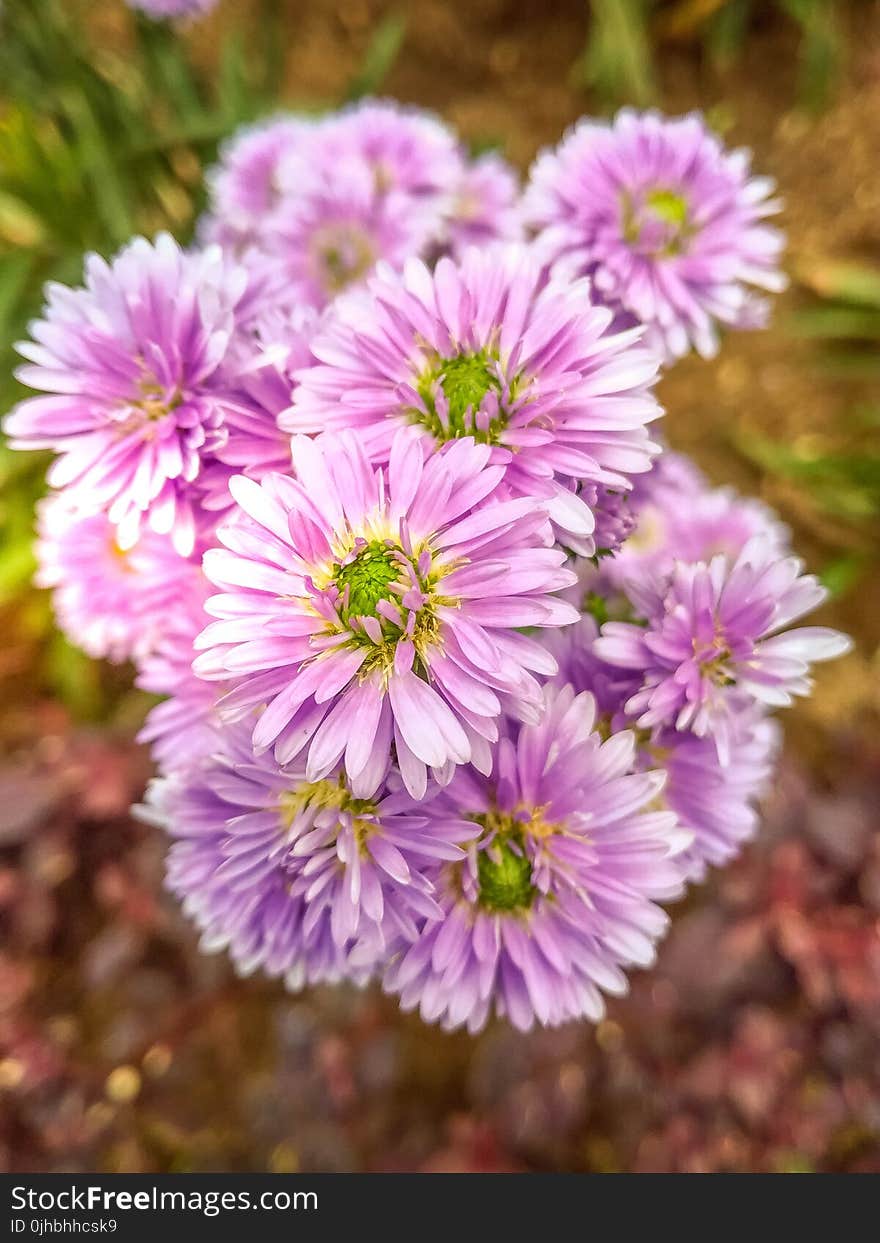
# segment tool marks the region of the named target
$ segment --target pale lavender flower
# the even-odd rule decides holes
[[[577,490],[580,480],[627,491],[633,476],[648,469],[655,450],[645,426],[662,412],[648,387],[656,376],[656,358],[637,344],[639,331],[609,335],[609,310],[590,306],[583,286],[542,285],[540,266],[525,247],[483,250],[471,249],[460,264],[441,258],[433,274],[418,260],[409,261],[401,278],[383,271],[364,291],[339,300],[311,345],[317,364],[300,373],[291,411],[280,419],[284,429],[308,433],[349,428],[357,431],[373,461],[386,461],[395,430],[409,424],[436,445],[467,436],[490,448],[492,462],[504,467],[505,484],[514,496],[545,500],[562,544],[586,555],[593,553],[594,514]]]
[[[662,774],[634,772],[635,742],[632,733],[617,734],[604,743],[594,729],[594,699],[567,688],[546,690],[544,713],[538,723],[508,728],[495,749],[492,781],[481,780],[472,769],[459,769],[448,788],[425,806],[430,824],[443,825],[447,816],[472,820],[482,831],[463,862],[445,865],[436,884],[444,919],[428,924],[419,939],[390,964],[384,987],[399,995],[403,1010],[418,1008],[424,1019],[477,1032],[494,1012],[524,1031],[536,1022],[553,1026],[575,1018],[601,1019],[604,1009],[602,993],[622,994],[628,985],[622,967],[649,965],[669,919],[655,901],[674,898],[681,892],[681,874],[674,857],[690,840],[676,830],[671,812],[648,810],[662,787]]]
[[[54,610],[59,627],[72,642],[94,658],[106,658],[115,662],[142,658],[155,648],[188,580],[200,571],[176,552],[169,537],[145,529],[131,547],[120,547],[117,530],[104,512],[89,512],[83,503],[91,499],[69,489],[40,501],[38,508],[37,569],[35,581],[38,586],[52,589]]]
[[[539,687],[529,671],[552,674],[556,665],[536,641],[517,632],[520,627],[565,625],[578,619],[574,608],[551,594],[575,581],[553,541],[545,510],[531,500],[495,498],[504,467],[490,465],[490,447],[461,439],[425,460],[422,439],[402,428],[391,447],[387,469],[371,468],[354,434],[293,439],[294,479],[272,474],[260,483],[239,476],[230,487],[245,517],[219,531],[225,549],[209,550],[204,559],[205,573],[224,593],[210,600],[208,610],[217,619],[199,639],[198,675],[236,684],[224,701],[228,715],[240,716],[265,703],[252,737],[258,751],[274,745],[278,762],[287,763],[308,746],[307,779],[322,780],[343,757],[350,780],[370,794],[384,778],[392,740],[404,781],[416,798],[424,796],[429,765],[440,780],[449,781],[455,766],[472,760],[485,769],[504,697],[524,713],[539,702]]]
[[[378,195],[395,194],[433,201],[437,204],[460,179],[465,163],[459,143],[454,133],[440,118],[429,112],[389,100],[365,99],[325,118],[320,127],[320,159],[328,172],[367,168]]]
[[[701,882],[708,868],[724,866],[735,858],[743,844],[754,836],[759,822],[757,800],[764,794],[775,767],[781,735],[776,721],[765,716],[760,709],[751,704],[735,715],[730,730],[730,753],[727,764],[721,764],[714,740],[671,729],[657,730],[642,750],[645,764],[665,771],[667,779],[661,797],[664,805],[674,812],[680,826],[693,835],[693,841],[678,860],[689,882]]]
[[[203,940],[211,950],[227,947],[238,969],[246,973],[259,967],[296,983],[350,974],[366,978],[397,946],[415,940],[425,922],[443,917],[434,897],[431,877],[439,866],[465,857],[459,843],[480,833],[472,822],[449,818],[429,828],[423,809],[402,790],[383,790],[370,800],[353,792],[343,772],[333,772],[319,782],[310,782],[301,763],[281,768],[269,754],[254,757],[246,723],[226,727],[213,754],[195,769],[153,782],[148,794],[146,811],[178,840],[169,853],[168,882],[203,932]]]
[[[200,222],[200,237],[239,250],[258,243],[268,219],[281,202],[282,188],[279,172],[285,160],[291,157],[308,158],[316,148],[315,138],[320,131],[318,124],[308,118],[292,115],[280,115],[240,129],[221,147],[219,163],[209,171],[206,178],[209,195],[208,215]]]
[[[770,508],[757,499],[740,497],[731,487],[712,489],[690,461],[677,454],[664,451],[656,461],[650,473],[641,477],[630,499],[634,528],[614,556],[603,563],[603,571],[612,584],[625,587],[627,580],[670,572],[676,561],[708,561],[717,555],[724,555],[732,564],[750,540],[759,537],[781,557],[789,552],[789,531]]]
[[[778,265],[784,239],[763,221],[780,209],[771,179],[751,176],[747,150],[726,151],[698,113],[670,120],[657,114],[623,110],[611,125],[583,120],[567,134],[557,149],[541,154],[532,168],[524,202],[526,220],[536,231],[539,250],[549,265],[560,263],[569,275],[589,274],[599,299],[650,328],[649,339],[670,361],[695,348],[706,357],[716,353],[719,327],[748,328],[762,325],[765,307],[753,290],[780,291],[787,282]]]
[[[467,165],[459,176],[447,204],[444,234],[446,249],[459,260],[470,246],[497,242],[514,243],[523,240],[523,230],[519,180],[515,171],[502,157],[494,153],[487,153]]]
[[[774,547],[761,537],[754,538],[732,564],[722,554],[707,562],[677,562],[670,575],[627,584],[637,613],[647,623],[607,622],[593,648],[603,661],[642,674],[643,686],[627,702],[626,709],[643,729],[665,726],[714,738],[722,764],[728,762],[735,739],[733,725],[738,708],[752,700],[771,707],[790,705],[793,696],[808,694],[812,685],[808,677],[811,662],[835,658],[849,649],[849,638],[833,630],[819,627],[785,628],[823,601],[827,593],[813,576],[801,574],[802,563],[794,557],[780,557]]]
[[[15,448],[52,449],[62,455],[49,469],[51,486],[75,485],[95,508],[106,508],[123,547],[135,542],[143,519],[159,534],[169,534],[181,555],[191,554],[197,536],[193,489],[204,463],[225,442],[224,402],[214,387],[248,287],[245,272],[224,262],[219,247],[188,255],[165,233],[152,244],[139,237],[109,264],[94,254],[86,260],[86,288],[73,289],[50,283],[44,318],[31,324],[32,341],[17,345],[28,363],[15,373],[22,382],[47,394],[22,401],[4,423]]]
[[[274,213],[266,220],[259,245],[285,279],[287,304],[295,306],[303,303],[322,310],[343,290],[363,284],[380,261],[399,269],[407,258],[426,250],[439,229],[438,209],[430,202],[397,190],[379,191],[373,171],[365,162],[349,161],[333,167],[323,150],[320,160],[289,160],[281,170],[282,198]]]

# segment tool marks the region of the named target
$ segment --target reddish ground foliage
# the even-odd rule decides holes
[[[55,707],[47,706],[34,717],[41,741],[21,749],[0,772],[0,1095],[0,1168],[15,1170],[183,1171],[188,1170],[880,1170],[880,833],[880,755],[864,753],[854,762],[850,738],[839,738],[823,788],[788,761],[768,802],[763,834],[738,863],[679,904],[656,970],[636,976],[630,997],[612,1004],[605,1022],[521,1036],[498,1023],[477,1039],[443,1034],[403,1015],[376,990],[317,990],[293,997],[269,982],[235,980],[222,957],[206,957],[161,887],[163,836],[129,817],[147,774],[146,756],[125,739],[68,729]],[[835,791],[835,763],[846,776],[845,792]]]

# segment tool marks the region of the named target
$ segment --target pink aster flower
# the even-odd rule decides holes
[[[145,529],[132,546],[121,547],[117,531],[104,512],[90,512],[82,507],[83,497],[67,489],[40,502],[38,507],[37,572],[34,580],[38,586],[52,589],[57,624],[71,641],[93,657],[119,662],[142,658],[156,646],[168,618],[176,606],[185,583],[199,569],[176,553],[169,538]]]
[[[454,258],[461,258],[470,246],[497,242],[514,243],[522,240],[523,232],[519,180],[515,171],[502,157],[494,153],[487,153],[466,166],[455,183],[446,210],[445,236],[447,247]]]
[[[379,191],[373,170],[364,162],[348,161],[334,167],[323,150],[320,160],[290,160],[282,169],[282,198],[274,213],[266,220],[259,245],[282,274],[287,284],[286,298],[291,305],[305,304],[322,310],[343,290],[363,283],[381,261],[399,269],[408,257],[423,252],[437,232],[439,216],[434,204],[397,190]]]
[[[168,880],[213,950],[226,947],[243,973],[259,967],[286,976],[291,984],[350,975],[364,980],[400,945],[415,940],[425,922],[443,916],[433,896],[433,876],[440,865],[464,858],[460,843],[480,833],[472,821],[447,819],[430,827],[423,810],[405,791],[384,789],[371,799],[355,794],[342,771],[310,783],[300,762],[281,768],[270,754],[254,757],[246,724],[226,726],[212,755],[195,768],[152,783],[144,811],[177,839],[169,855]]]
[[[637,346],[639,331],[609,335],[610,313],[606,308],[590,306],[582,284],[542,286],[540,266],[524,247],[469,250],[460,265],[441,258],[433,275],[420,261],[410,260],[401,277],[382,271],[364,293],[340,300],[311,345],[317,364],[301,373],[291,409],[280,421],[287,430],[307,433],[348,428],[358,431],[373,461],[385,461],[396,429],[409,424],[436,446],[466,436],[489,448],[491,461],[504,468],[505,485],[513,495],[545,501],[562,543],[587,555],[593,552],[594,515],[577,488],[584,481],[627,491],[635,474],[647,470],[655,450],[645,426],[661,412],[649,389],[658,368],[653,354]]]
[[[810,663],[835,658],[850,649],[847,636],[822,627],[785,628],[825,600],[826,592],[813,576],[801,574],[802,563],[793,557],[779,557],[761,536],[751,541],[732,565],[722,554],[707,562],[677,562],[670,576],[628,585],[638,614],[646,619],[646,625],[608,621],[595,645],[595,654],[610,664],[642,673],[642,686],[625,705],[642,728],[669,727],[715,738],[721,763],[728,763],[734,740],[732,726],[738,708],[752,700],[772,707],[790,705],[792,696],[810,693]]]
[[[601,993],[622,994],[628,985],[622,967],[649,965],[669,919],[655,902],[677,897],[681,890],[681,874],[674,857],[690,840],[676,830],[674,814],[650,809],[664,782],[660,773],[634,771],[635,743],[632,733],[617,734],[603,743],[595,730],[593,697],[566,688],[545,690],[544,712],[538,723],[507,727],[495,749],[492,781],[480,780],[472,769],[459,769],[448,788],[424,807],[430,825],[471,820],[481,831],[462,862],[445,865],[435,885],[444,919],[428,923],[419,939],[401,953],[386,973],[385,988],[399,995],[403,1010],[418,1008],[423,1019],[477,1032],[494,1012],[525,1031],[536,1022],[551,1026],[573,1019],[600,1019],[605,1011]]]
[[[232,474],[243,473],[258,480],[273,470],[286,474],[291,470],[290,435],[279,426],[279,415],[288,408],[296,382],[293,375],[311,361],[309,345],[318,324],[318,314],[308,306],[286,312],[276,308],[262,312],[232,343],[224,369],[224,395],[226,440],[216,455],[225,470],[219,470],[213,480],[227,496],[228,481]]]
[[[217,242],[237,250],[258,243],[267,221],[279,204],[283,192],[279,172],[286,158],[307,158],[314,148],[319,125],[310,119],[293,115],[281,115],[241,129],[221,147],[219,163],[207,173],[209,212],[200,225],[200,234],[206,241]]]
[[[198,675],[235,683],[223,703],[233,717],[266,704],[252,735],[258,752],[274,745],[277,761],[287,764],[308,745],[307,779],[320,780],[343,759],[349,778],[369,793],[384,779],[392,740],[404,782],[415,797],[424,797],[429,766],[440,780],[448,780],[456,765],[472,761],[485,768],[504,698],[526,713],[540,698],[531,670],[551,674],[556,665],[543,649],[516,628],[565,625],[577,619],[575,608],[550,594],[574,581],[554,546],[545,511],[529,499],[496,499],[503,468],[489,464],[490,449],[465,438],[425,460],[423,442],[403,429],[391,446],[388,468],[372,469],[352,434],[293,439],[294,479],[272,474],[260,484],[242,477],[232,480],[232,491],[246,518],[219,531],[225,549],[208,550],[204,571],[223,593],[209,601],[208,611],[218,619],[199,638]]]
[[[138,661],[136,685],[150,694],[164,696],[163,700],[151,709],[138,736],[138,741],[150,744],[153,759],[163,773],[191,768],[217,748],[221,725],[216,704],[223,687],[214,682],[207,682],[193,674],[192,666],[196,653],[194,643],[210,619],[205,610],[205,602],[212,591],[199,566],[192,566],[193,574],[182,585],[173,606],[168,608],[155,643]]]
[[[787,283],[779,267],[783,236],[763,222],[780,208],[771,179],[750,176],[748,151],[726,151],[698,113],[675,119],[623,110],[611,125],[582,120],[568,133],[557,149],[541,154],[532,169],[523,205],[527,220],[536,231],[539,250],[549,265],[561,262],[568,274],[588,273],[601,300],[650,328],[650,339],[669,361],[695,348],[706,357],[715,354],[718,344],[717,326],[747,328],[761,326],[764,306],[753,290],[780,291]]]
[[[109,264],[94,254],[87,259],[85,289],[50,284],[44,318],[31,324],[32,340],[16,347],[29,362],[15,373],[22,382],[47,394],[25,400],[6,418],[5,429],[18,449],[52,449],[61,455],[49,470],[49,483],[56,488],[72,484],[98,508],[106,508],[123,546],[133,544],[145,516],[154,532],[169,534],[181,555],[190,555],[195,544],[196,526],[192,489],[205,462],[225,441],[223,399],[214,388],[248,284],[244,270],[227,266],[218,247],[188,255],[165,233],[152,244],[139,237]]]
[[[367,168],[378,194],[396,193],[415,198],[440,200],[461,175],[465,162],[455,133],[440,118],[429,112],[389,100],[365,99],[330,116],[321,123],[320,136],[321,159],[328,171]]]

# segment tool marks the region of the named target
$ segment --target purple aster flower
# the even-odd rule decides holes
[[[369,799],[354,790],[341,771],[310,783],[301,764],[281,768],[268,753],[254,758],[246,723],[225,728],[216,751],[196,769],[151,784],[147,807],[177,840],[169,855],[168,881],[202,931],[209,948],[226,948],[244,973],[259,967],[296,983],[351,974],[364,979],[397,945],[415,940],[424,923],[443,916],[433,897],[432,875],[438,867],[465,857],[458,843],[476,836],[480,829],[470,821],[449,818],[429,828],[423,809],[403,791],[384,790]]]
[[[731,724],[730,755],[727,764],[721,765],[714,740],[670,729],[658,730],[643,747],[644,763],[666,772],[667,780],[661,796],[665,806],[674,812],[680,826],[693,835],[693,841],[678,860],[689,882],[703,881],[708,866],[723,867],[737,855],[742,845],[754,836],[758,823],[757,800],[763,795],[774,770],[780,739],[778,725],[753,705],[736,714]]]
[[[661,575],[671,571],[676,561],[708,561],[717,555],[724,555],[732,564],[750,540],[759,537],[781,557],[789,552],[789,531],[772,510],[759,500],[741,497],[731,488],[712,489],[690,462],[676,454],[665,452],[657,459],[651,472],[640,478],[631,498],[631,512],[634,528],[615,556],[602,565],[611,582],[619,586],[646,574]]]
[[[402,952],[386,973],[385,989],[399,994],[403,1010],[418,1007],[423,1019],[478,1031],[494,1011],[524,1031],[536,1022],[551,1026],[585,1017],[598,1021],[604,1012],[601,992],[625,993],[624,965],[649,966],[668,919],[654,901],[674,898],[681,892],[681,874],[674,857],[690,839],[676,831],[673,814],[648,809],[664,783],[661,773],[634,773],[635,745],[632,733],[618,734],[603,743],[594,729],[594,699],[569,688],[545,690],[545,711],[539,722],[506,729],[495,750],[492,782],[479,779],[471,769],[459,769],[448,788],[424,808],[431,825],[443,826],[446,816],[473,821],[482,831],[463,862],[444,865],[437,882],[437,897],[445,918],[427,924],[420,938]]]
[[[586,612],[575,625],[548,632],[542,641],[557,663],[558,671],[552,681],[558,688],[569,684],[577,693],[589,692],[595,700],[597,716],[602,729],[623,730],[631,724],[625,713],[625,704],[641,686],[640,674],[606,663],[596,654],[595,645],[600,633],[599,625],[593,616]],[[598,602],[599,597],[593,597],[593,603]]]
[[[648,388],[656,374],[656,358],[637,344],[638,330],[609,336],[610,311],[589,305],[584,286],[542,285],[539,264],[524,247],[469,251],[460,265],[441,258],[433,275],[420,261],[409,261],[401,278],[384,272],[371,281],[367,291],[339,301],[311,346],[317,364],[301,373],[291,409],[280,421],[287,430],[309,433],[350,428],[359,432],[373,461],[386,461],[394,432],[402,425],[414,426],[435,445],[468,436],[491,449],[491,462],[504,466],[505,484],[513,495],[545,500],[562,543],[587,555],[593,552],[594,515],[576,487],[583,480],[615,489],[629,489],[632,475],[647,470],[655,450],[645,426],[662,412]]]
[[[208,13],[216,6],[217,0],[127,0],[129,7],[139,10],[156,19],[199,16]]]
[[[229,479],[237,472],[258,480],[273,471],[289,473],[291,469],[290,435],[279,427],[278,417],[288,407],[295,384],[294,374],[311,360],[309,345],[318,321],[318,314],[308,306],[288,312],[276,308],[263,312],[233,341],[224,367],[225,442],[218,452],[218,467],[208,478],[211,499],[205,502],[214,510],[226,508],[232,500],[228,493]]]
[[[587,485],[581,489],[581,495],[594,514],[595,524],[593,539],[597,557],[607,557],[617,553],[636,529],[638,520],[635,507],[629,494],[594,485]]]
[[[397,190],[378,191],[373,170],[365,162],[349,161],[334,167],[320,144],[321,159],[288,161],[281,170],[282,196],[279,206],[266,221],[259,245],[287,281],[286,297],[290,305],[306,304],[321,310],[344,289],[362,284],[381,260],[399,269],[408,257],[424,251],[439,229],[439,211],[432,203]]]
[[[492,242],[516,243],[522,240],[523,234],[519,180],[515,171],[503,158],[494,153],[487,153],[467,165],[459,176],[446,209],[445,237],[447,246],[453,257],[460,259],[471,245],[483,246]]]
[[[175,551],[168,537],[145,530],[132,546],[121,548],[117,531],[104,512],[88,512],[77,493],[66,490],[41,501],[38,507],[37,572],[34,580],[39,587],[51,588],[58,625],[71,641],[93,657],[119,662],[142,658],[155,647],[188,579],[199,570]]]
[[[525,217],[537,232],[540,252],[549,264],[561,262],[568,274],[588,274],[600,299],[650,328],[650,339],[669,361],[694,348],[707,357],[717,352],[717,326],[756,328],[763,320],[763,306],[753,289],[780,291],[787,283],[778,266],[784,238],[763,222],[780,208],[771,179],[750,176],[749,155],[745,150],[726,151],[698,113],[675,119],[623,110],[611,125],[582,121],[571,130],[556,150],[541,154],[533,167],[524,202]]]
[[[811,662],[832,659],[849,650],[849,638],[833,630],[819,627],[785,628],[823,601],[827,593],[813,576],[801,574],[802,563],[794,557],[781,557],[759,536],[750,542],[732,565],[722,554],[708,562],[676,563],[671,575],[627,584],[637,612],[647,623],[608,622],[594,646],[598,656],[610,664],[642,673],[643,685],[625,706],[643,728],[665,726],[715,738],[721,763],[728,763],[734,741],[733,724],[738,708],[752,699],[769,706],[789,706],[792,696],[808,694],[812,686],[808,676]]]
[[[315,137],[321,128],[312,120],[293,115],[281,115],[241,129],[221,147],[219,164],[208,172],[209,212],[200,225],[200,237],[238,250],[258,242],[267,220],[278,206],[282,196],[279,171],[287,157],[308,158],[315,146]]]
[[[29,362],[15,373],[21,381],[48,394],[23,401],[6,419],[5,428],[16,448],[51,448],[62,455],[49,469],[49,483],[58,488],[70,484],[91,497],[92,508],[106,508],[124,547],[134,542],[145,514],[153,531],[169,535],[183,556],[191,554],[197,535],[192,490],[203,464],[225,441],[223,400],[214,387],[247,287],[247,274],[224,263],[219,247],[187,255],[164,233],[152,244],[139,237],[109,264],[94,254],[86,260],[86,287],[74,290],[51,283],[44,318],[31,325],[32,340],[16,347]]]
[[[449,780],[455,765],[473,761],[485,769],[504,697],[524,713],[539,702],[539,687],[529,671],[552,674],[556,665],[537,642],[516,632],[519,627],[565,625],[578,619],[574,607],[549,594],[572,583],[542,507],[527,499],[498,499],[495,494],[504,468],[489,464],[490,447],[462,439],[425,460],[422,440],[403,428],[392,444],[387,468],[371,468],[355,435],[296,437],[293,442],[294,479],[272,474],[260,483],[239,476],[230,487],[246,518],[219,531],[225,549],[209,550],[203,561],[207,575],[224,593],[209,600],[208,611],[217,619],[197,641],[203,651],[194,668],[201,677],[234,682],[235,688],[224,700],[227,715],[238,716],[266,704],[252,735],[257,751],[274,745],[277,761],[286,764],[308,745],[308,780],[322,780],[343,757],[349,777],[370,792],[384,779],[392,739],[405,784],[417,799],[424,796],[429,765],[440,780]]]
[[[381,195],[397,193],[415,198],[440,200],[460,180],[465,160],[454,132],[432,113],[389,100],[366,99],[330,116],[320,124],[320,157],[328,171],[367,167],[377,192]]]

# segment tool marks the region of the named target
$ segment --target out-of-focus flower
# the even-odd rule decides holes
[[[217,0],[127,0],[129,7],[139,10],[151,17],[157,19],[184,17],[196,17],[210,12],[217,5]]]
[[[787,281],[778,266],[784,239],[763,221],[780,208],[771,179],[750,176],[749,155],[745,150],[726,151],[698,114],[673,119],[623,110],[610,125],[581,120],[555,150],[541,154],[533,167],[524,201],[526,221],[537,231],[537,245],[547,264],[561,264],[569,275],[588,274],[598,296],[616,310],[651,328],[649,338],[669,361],[695,348],[706,357],[715,354],[718,344],[717,326],[743,328],[762,326],[766,308],[753,290],[781,291]]]
[[[519,181],[515,171],[501,156],[488,152],[465,167],[448,199],[445,228],[445,243],[453,257],[460,259],[471,245],[483,246],[492,242],[516,243],[522,240],[523,232]]]
[[[56,487],[74,484],[94,509],[105,507],[123,548],[135,543],[144,517],[155,532],[169,535],[182,556],[191,554],[197,535],[193,488],[205,461],[226,441],[224,402],[215,385],[247,290],[247,273],[225,262],[218,247],[188,255],[165,233],[153,245],[140,237],[126,247],[109,265],[95,254],[86,259],[86,288],[74,289],[50,284],[44,317],[31,325],[32,340],[16,347],[29,362],[16,371],[20,381],[47,394],[23,401],[6,419],[5,428],[16,448],[50,448],[62,455],[49,469],[49,483]]]
[[[105,513],[84,511],[79,503],[84,499],[75,491],[67,490],[42,500],[38,510],[37,569],[35,584],[52,590],[57,624],[70,640],[94,658],[106,658],[116,662],[142,658],[155,647],[189,580],[200,571],[176,552],[169,537],[144,529],[132,546],[122,548],[118,541],[118,532]]]
[[[437,446],[464,436],[490,448],[492,462],[504,466],[505,486],[516,496],[545,500],[562,543],[587,555],[593,552],[594,515],[577,488],[580,480],[626,491],[634,475],[648,469],[656,446],[648,439],[647,424],[662,413],[649,388],[656,375],[656,359],[637,344],[639,331],[609,335],[610,311],[590,305],[583,285],[542,285],[539,265],[525,247],[501,248],[483,252],[472,248],[459,265],[441,258],[433,274],[420,261],[409,261],[402,277],[379,274],[364,292],[339,301],[311,345],[317,364],[301,373],[291,409],[280,421],[287,430],[310,433],[347,428],[358,433],[373,461],[386,461],[395,429],[409,424]]]
[[[703,881],[708,866],[723,867],[736,856],[743,844],[754,836],[758,822],[756,802],[763,795],[775,765],[779,744],[779,726],[751,705],[737,715],[731,728],[730,755],[726,765],[720,763],[717,748],[713,740],[669,729],[658,731],[644,747],[645,763],[666,772],[667,780],[662,793],[663,803],[674,812],[680,825],[693,834],[693,841],[678,860],[690,882]]]
[[[492,782],[478,779],[472,770],[459,770],[446,791],[425,806],[429,821],[443,825],[445,815],[472,820],[482,831],[463,862],[445,865],[436,888],[445,918],[428,925],[420,938],[389,967],[385,987],[399,995],[403,1009],[418,1008],[424,1019],[478,1031],[494,1011],[525,1031],[536,1022],[551,1026],[576,1018],[600,1019],[605,1009],[600,992],[623,993],[626,989],[625,965],[649,965],[668,918],[654,901],[677,897],[682,880],[673,856],[687,843],[670,812],[647,810],[664,782],[660,773],[634,773],[635,743],[632,733],[617,734],[603,743],[594,729],[594,699],[569,688],[547,689],[541,721],[506,731],[495,749]]]
[[[692,562],[710,560],[717,555],[724,555],[732,564],[752,538],[760,537],[782,557],[789,550],[789,531],[771,509],[757,499],[740,497],[732,488],[712,489],[690,461],[675,453],[664,451],[647,474],[640,477],[628,504],[634,526],[615,556],[603,563],[603,571],[615,585],[625,584],[627,578],[669,573],[677,560]]]
[[[296,115],[281,115],[240,130],[221,147],[219,163],[207,174],[209,211],[199,227],[205,240],[238,249],[257,244],[282,196],[280,170],[286,158],[308,159],[315,147],[316,122]]]
[[[204,607],[211,588],[199,567],[192,567],[196,573],[186,582],[164,617],[158,636],[150,651],[139,659],[136,683],[140,689],[166,698],[150,710],[138,737],[138,741],[150,744],[153,758],[163,773],[190,768],[216,748],[220,734],[220,723],[215,703],[223,688],[197,677],[192,669],[195,641],[209,620]]]
[[[423,440],[401,428],[390,449],[388,469],[371,468],[354,434],[293,439],[294,479],[272,474],[259,484],[239,476],[230,488],[246,518],[219,531],[225,549],[209,550],[204,559],[206,574],[225,593],[209,600],[208,611],[218,619],[201,635],[196,671],[205,678],[234,681],[236,689],[225,698],[226,711],[236,716],[267,703],[253,730],[258,751],[273,745],[279,762],[287,763],[308,745],[307,779],[320,781],[343,759],[352,786],[368,797],[386,776],[392,740],[404,782],[416,798],[425,795],[428,765],[440,780],[449,781],[455,766],[472,760],[485,770],[505,695],[523,712],[540,700],[538,685],[528,671],[552,672],[556,665],[536,641],[517,632],[520,627],[565,625],[578,619],[573,607],[551,594],[575,580],[553,543],[545,510],[530,500],[495,497],[504,468],[489,464],[490,448],[464,438],[425,460]]]
[[[260,967],[294,984],[344,975],[368,976],[397,945],[415,940],[424,921],[441,918],[430,877],[440,864],[461,859],[465,853],[457,843],[475,837],[480,830],[470,821],[449,819],[430,829],[421,808],[404,792],[383,791],[371,800],[355,795],[341,771],[310,783],[301,764],[280,768],[270,754],[254,757],[247,724],[226,727],[215,751],[196,768],[154,782],[147,795],[147,814],[162,823],[177,840],[169,854],[168,881],[202,931],[208,948],[228,948],[237,968],[246,973]]]
[[[809,664],[839,656],[851,646],[846,636],[821,626],[784,629],[823,601],[827,593],[813,576],[801,574],[802,563],[794,557],[781,557],[763,537],[752,539],[732,565],[723,554],[707,562],[677,562],[670,575],[628,584],[636,612],[647,623],[607,622],[594,650],[605,662],[642,673],[643,685],[625,706],[644,729],[665,725],[715,739],[722,764],[727,762],[732,752],[737,708],[752,699],[769,706],[789,706],[792,696],[810,693]]]

